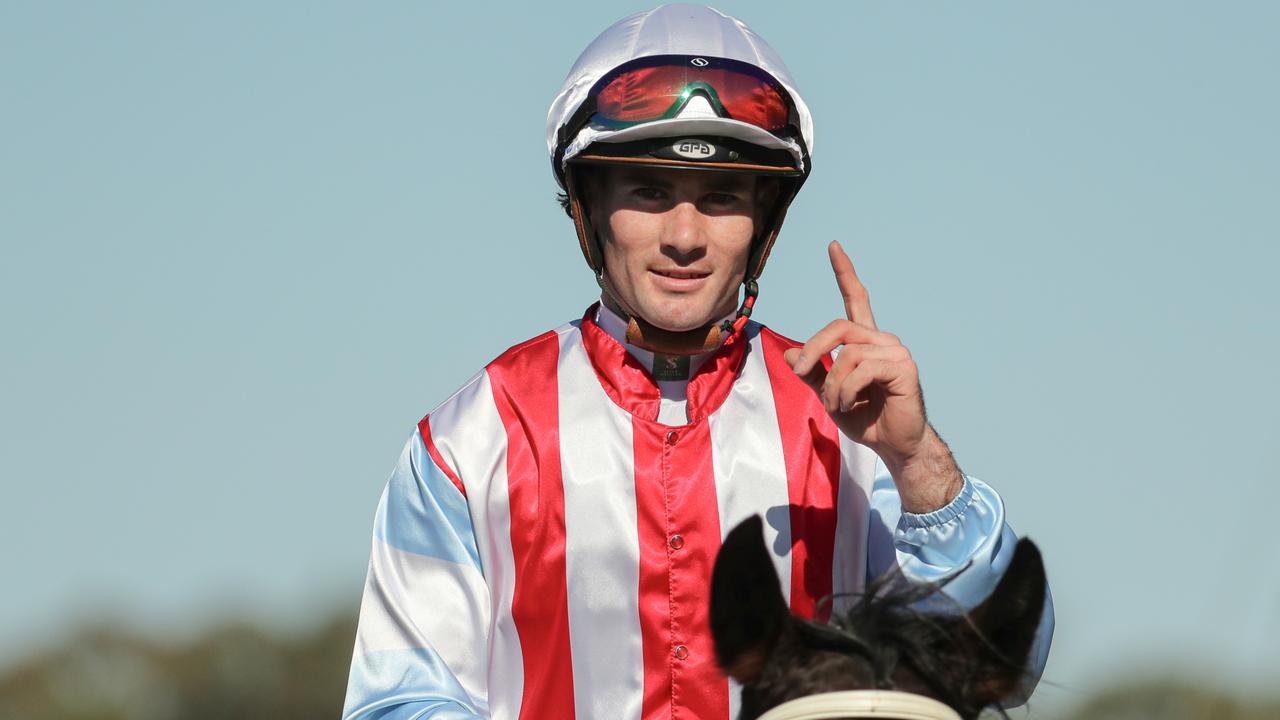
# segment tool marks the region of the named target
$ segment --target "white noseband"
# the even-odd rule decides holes
[[[881,720],[961,720],[955,711],[938,701],[918,695],[895,691],[861,690],[824,693],[796,699],[777,706],[761,716],[758,720],[830,720],[856,718],[875,718]]]

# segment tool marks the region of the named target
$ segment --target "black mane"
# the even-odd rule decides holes
[[[944,593],[946,581],[914,585],[895,573],[875,580],[863,593],[854,595],[854,604],[844,613],[834,613],[829,624],[798,621],[797,631],[811,647],[858,655],[871,665],[876,689],[899,689],[895,676],[900,669],[908,669],[928,690],[927,694],[954,708],[963,715],[980,713],[983,707],[967,707],[979,677],[976,671],[989,656],[1006,663],[1011,672],[1022,673],[1022,666],[1003,656],[978,628],[967,621],[965,609]],[[1002,708],[996,708],[1006,717]]]

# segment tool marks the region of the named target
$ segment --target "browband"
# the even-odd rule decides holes
[[[859,718],[873,718],[881,720],[962,720],[953,709],[938,701],[921,695],[897,691],[875,690],[859,690],[823,693],[804,697],[789,701],[772,709],[760,716],[758,720],[829,720]]]

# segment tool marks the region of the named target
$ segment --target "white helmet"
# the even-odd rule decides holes
[[[756,284],[792,199],[810,173],[813,138],[812,118],[780,57],[766,42],[737,19],[703,5],[666,5],[626,17],[601,33],[578,58],[549,109],[547,142],[557,182],[565,189],[585,259],[608,295],[617,299],[605,284],[602,249],[585,211],[573,166],[587,164],[645,164],[711,171],[748,173],[776,177],[782,187],[753,245],[744,280],[746,295],[738,322],[729,327],[710,327],[684,333],[670,333],[641,322],[638,333],[628,333],[636,344],[663,352],[688,353],[714,347],[732,327],[740,328],[755,301]],[[662,339],[645,344],[645,335]]]

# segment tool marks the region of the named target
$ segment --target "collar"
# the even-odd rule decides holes
[[[597,325],[617,341],[645,368],[653,368],[655,353],[649,350],[627,342],[628,322],[601,301],[594,317]],[[657,381],[660,388],[666,396],[669,390],[678,389],[679,394],[683,396],[684,387],[706,360],[710,358],[715,351],[710,351],[689,356],[689,375],[681,380]]]
[[[610,325],[610,315],[620,323],[621,319],[596,303],[587,309],[580,325],[583,342],[592,365],[605,391],[614,402],[632,415],[652,421],[658,417],[661,397],[659,386],[641,360],[600,324]],[[698,367],[693,371],[686,388],[688,424],[698,422],[717,410],[727,397],[742,365],[749,344],[745,335],[754,334],[749,325],[743,332],[734,333],[713,352],[702,355]]]

